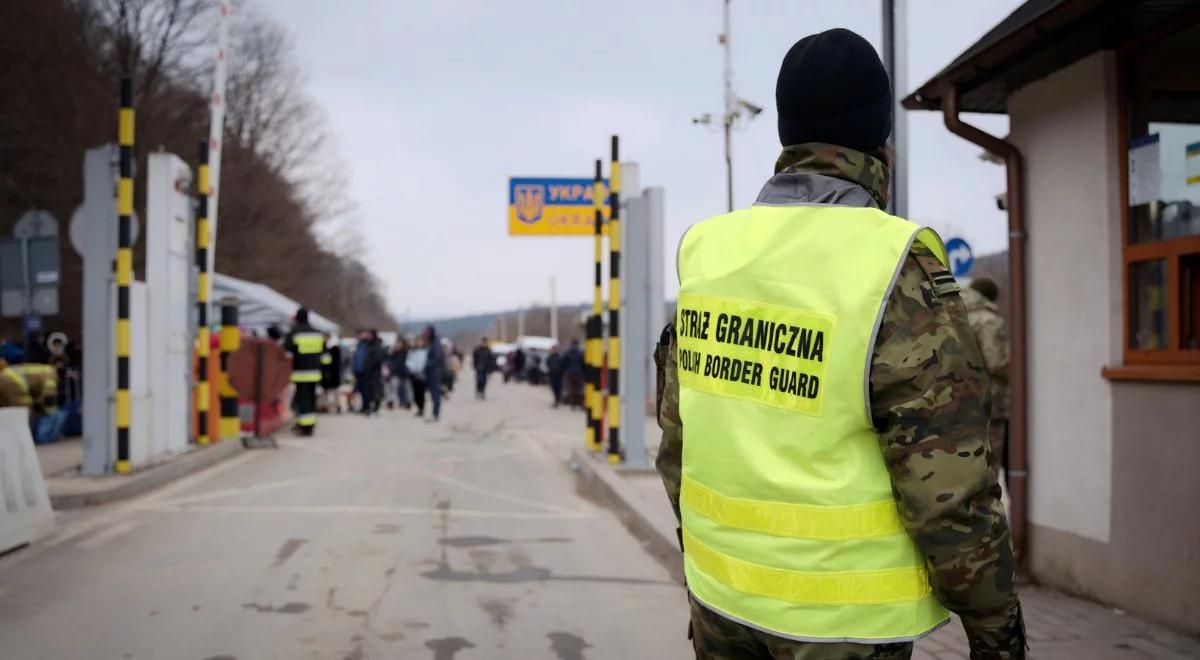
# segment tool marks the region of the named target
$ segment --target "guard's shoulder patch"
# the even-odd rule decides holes
[[[914,251],[912,256],[925,274],[937,296],[942,297],[961,292],[960,287],[952,274],[937,257],[931,253],[923,251]]]

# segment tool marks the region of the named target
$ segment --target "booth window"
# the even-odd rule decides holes
[[[1125,364],[1148,378],[1200,380],[1200,70],[1188,63],[1200,62],[1200,25],[1194,24],[1159,39],[1121,52],[1123,95],[1125,165],[1123,255],[1125,294]]]

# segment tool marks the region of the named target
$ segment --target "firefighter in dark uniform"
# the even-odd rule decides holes
[[[296,313],[294,326],[285,339],[284,348],[292,354],[292,372],[291,379],[294,386],[292,408],[296,418],[296,425],[301,435],[312,435],[316,422],[316,390],[321,378],[321,369],[325,343],[323,335],[310,325],[308,319],[309,311],[301,306]]]

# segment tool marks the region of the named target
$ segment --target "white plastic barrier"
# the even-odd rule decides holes
[[[55,522],[28,424],[28,409],[21,407],[0,408],[0,553],[33,542],[53,532]]]

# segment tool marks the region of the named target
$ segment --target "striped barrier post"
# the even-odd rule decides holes
[[[219,436],[221,440],[237,439],[240,435],[240,422],[237,393],[230,383],[228,372],[228,360],[230,355],[240,347],[240,331],[238,325],[238,303],[236,298],[224,298],[221,302],[221,325],[219,338],[220,384],[220,411]]]
[[[588,411],[588,450],[599,451],[602,447],[602,436],[603,424],[602,417],[603,395],[601,388],[601,372],[603,367],[602,326],[601,316],[603,307],[602,278],[602,257],[603,253],[602,166],[601,160],[597,159],[595,163],[593,190],[594,224],[594,292],[592,313],[589,317],[588,324],[586,353],[588,366],[587,382],[585,386],[586,407]]]
[[[608,379],[607,421],[608,425],[608,462],[614,464],[621,462],[620,433],[620,393],[619,389],[621,349],[619,320],[621,297],[620,201],[619,195],[620,181],[620,168],[618,148],[619,137],[614,135],[611,141],[610,186],[609,201],[611,212],[608,237],[610,252],[609,287],[609,338],[607,355]]]
[[[120,106],[118,119],[119,175],[117,200],[118,232],[116,267],[117,294],[116,343],[116,370],[117,382],[115,419],[116,423],[117,459],[114,468],[119,475],[131,472],[130,449],[131,398],[130,393],[130,287],[133,280],[131,221],[134,202],[133,162],[134,154],[135,116],[133,106],[132,79],[124,76],[120,84]]]
[[[209,178],[209,149],[208,140],[200,141],[197,183],[197,213],[195,243],[195,262],[198,270],[197,285],[197,336],[198,380],[196,390],[196,408],[198,412],[197,444],[206,445],[210,443],[209,418],[209,394],[208,363],[210,351],[209,324],[209,278],[208,267],[209,227],[208,206],[210,189]]]

